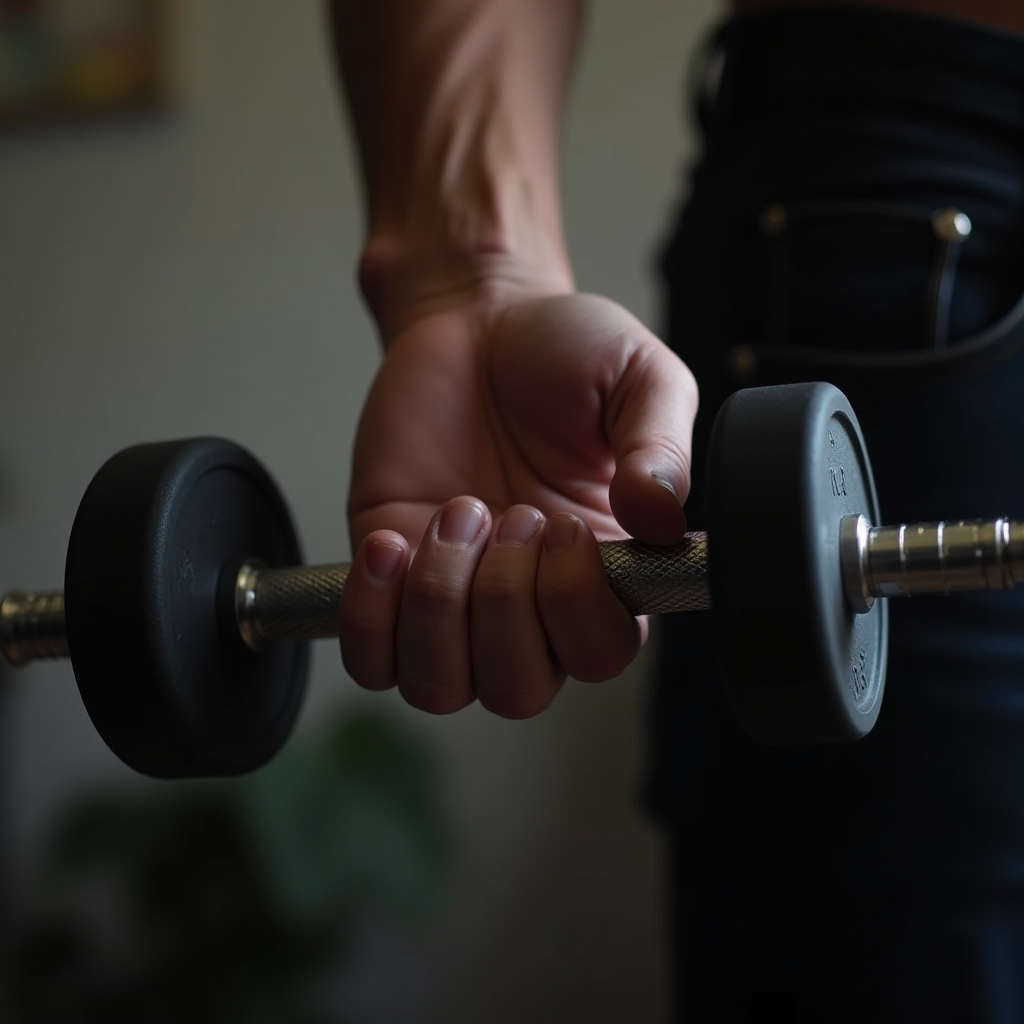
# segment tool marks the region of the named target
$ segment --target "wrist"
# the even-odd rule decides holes
[[[494,235],[490,241],[474,245],[452,245],[437,237],[416,238],[378,232],[370,235],[359,263],[360,288],[379,327],[385,345],[407,325],[424,317],[455,309],[473,308],[498,310],[516,299],[573,292],[574,282],[571,267],[560,239],[545,242],[538,237],[529,248],[514,248]]]
[[[485,303],[515,294],[573,290],[573,282],[562,226],[558,160],[558,125],[575,17],[575,6],[540,0],[481,4],[474,0],[463,9],[468,20],[453,34],[453,24],[432,24],[452,4],[421,5],[415,47],[410,43],[410,65],[380,83],[384,91],[361,120],[369,231],[359,270],[363,293],[387,340],[395,320],[404,321],[419,311],[461,305],[468,299]]]

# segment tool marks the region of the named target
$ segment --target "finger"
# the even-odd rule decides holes
[[[594,536],[582,521],[571,515],[560,513],[549,518],[544,530],[544,548],[538,568],[537,589],[538,606],[546,634],[556,657],[568,674],[581,681],[600,681],[616,677],[633,660],[646,636],[646,620],[634,619],[611,591]]]
[[[469,623],[469,603],[473,577],[485,546],[491,521],[486,506],[474,498],[462,497],[451,500],[432,519],[405,580],[397,634],[398,640],[396,673],[399,689],[408,703],[422,710],[439,714],[454,712],[473,701]]]
[[[692,425],[699,405],[695,380],[683,361],[653,336],[641,343],[615,387],[608,405],[606,427],[616,462],[616,470],[610,486],[609,499],[614,516],[626,532],[648,543],[667,544],[679,541],[687,530],[683,506],[690,489]]]
[[[409,546],[401,534],[382,530],[369,535],[358,548],[343,590],[339,611],[339,636],[345,669],[354,681],[365,688],[377,690],[389,688],[395,684],[395,636],[404,578],[409,562]]]
[[[537,608],[536,587],[537,571],[542,551],[544,516],[531,506],[520,505],[509,508],[494,529],[474,578],[471,606],[471,634],[473,681],[477,698],[488,710],[507,718],[527,718],[549,707],[566,675],[553,658]]]

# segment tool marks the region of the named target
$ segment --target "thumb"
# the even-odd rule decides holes
[[[652,335],[639,345],[610,397],[605,425],[617,466],[609,490],[610,505],[615,518],[627,533],[648,544],[669,544],[679,542],[687,530],[683,506],[690,488],[692,428],[698,405],[697,385],[689,368],[669,349]]]

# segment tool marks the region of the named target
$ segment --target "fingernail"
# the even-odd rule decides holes
[[[495,543],[504,546],[525,546],[535,534],[542,521],[542,515],[536,510],[526,506],[514,506],[507,510],[499,525]]]
[[[370,544],[367,554],[367,569],[370,575],[381,582],[389,581],[395,576],[404,553],[404,549],[388,541],[376,541]]]
[[[580,521],[576,517],[566,514],[553,516],[546,524],[544,536],[544,545],[546,552],[569,546],[575,539]]]
[[[438,539],[442,542],[455,545],[468,546],[478,537],[486,521],[484,509],[478,503],[470,501],[455,501],[448,504],[442,513],[438,527]]]
[[[669,492],[678,504],[682,507],[682,502],[680,501],[678,493],[672,483],[665,477],[656,472],[651,472],[652,479],[660,486]]]

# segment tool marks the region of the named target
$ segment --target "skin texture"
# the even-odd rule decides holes
[[[333,31],[344,90],[361,160],[368,218],[359,279],[386,352],[359,425],[348,509],[355,560],[339,611],[342,653],[349,675],[368,689],[398,686],[408,702],[431,713],[452,712],[477,699],[499,715],[515,718],[536,714],[550,704],[567,675],[592,682],[613,678],[633,659],[646,635],[646,623],[632,619],[609,592],[595,542],[630,535],[651,543],[674,543],[684,535],[697,390],[688,368],[627,311],[605,299],[576,293],[562,228],[558,173],[559,122],[582,17],[580,0],[334,0]],[[1023,19],[1018,0],[907,0],[902,6],[1014,26]],[[772,0],[741,0],[740,10],[767,5]]]
[[[683,537],[696,387],[687,368],[632,315],[607,299],[575,293],[562,230],[558,175],[559,118],[581,19],[575,0],[381,0],[373,4],[339,0],[334,9],[335,39],[365,180],[369,230],[359,271],[362,290],[379,326],[385,357],[366,404],[357,435],[349,513],[355,557],[340,610],[341,645],[346,668],[359,684],[376,689],[397,685],[408,702],[431,713],[451,712],[477,699],[497,714],[520,719],[547,708],[568,673],[591,682],[614,677],[634,658],[647,632],[613,597],[601,568],[596,541],[630,535],[665,544]]]
[[[369,397],[358,434],[351,500],[352,534],[363,539],[344,597],[341,640],[346,666],[356,680],[375,689],[397,683],[411,704],[436,713],[456,710],[477,697],[490,709],[508,717],[526,717],[547,707],[567,673],[592,682],[613,677],[634,657],[646,632],[614,598],[605,579],[594,541],[636,533],[654,542],[677,540],[686,530],[679,496],[688,488],[688,439],[696,404],[696,388],[682,364],[631,315],[606,299],[566,293],[511,301],[484,326],[460,312],[437,314],[415,323],[396,338]],[[403,552],[395,578],[370,581],[368,546],[386,543]],[[406,542],[419,548],[410,572],[404,574]],[[475,526],[465,509],[476,506],[482,515]],[[675,482],[676,494],[658,480]],[[449,495],[464,495],[443,506]]]

